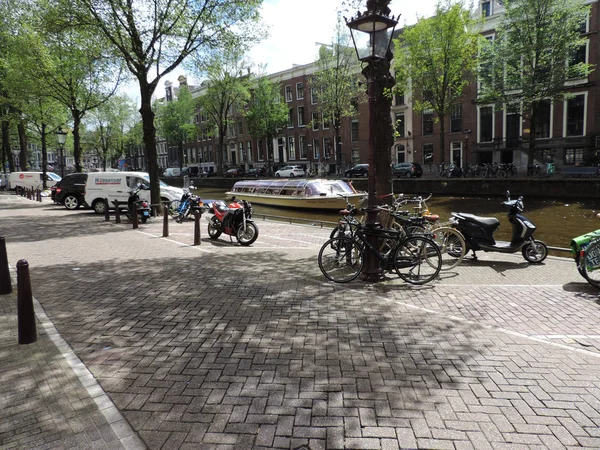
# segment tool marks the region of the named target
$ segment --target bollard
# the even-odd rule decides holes
[[[195,222],[194,227],[194,246],[199,245],[201,244],[200,235],[200,223],[201,213],[195,210],[194,215]]]
[[[114,200],[113,202],[115,211],[115,222],[116,224],[120,224],[121,222],[120,213],[119,202],[118,200]]]
[[[165,202],[163,206],[163,237],[167,237],[169,236],[168,223],[169,216],[168,211],[169,203]]]
[[[17,281],[18,325],[18,338],[19,344],[28,344],[36,342],[37,337],[35,311],[33,305],[33,298],[31,288],[29,272],[29,266],[27,260],[19,260],[17,263]]]
[[[38,201],[41,202],[42,202],[42,191],[38,189]]]
[[[105,221],[110,221],[109,204],[108,198],[104,198],[104,215]]]
[[[3,295],[12,293],[12,288],[10,275],[7,255],[5,242],[5,238],[2,236],[0,236],[0,295]]]
[[[134,200],[133,205],[133,229],[138,229],[139,225],[138,224],[138,219],[137,204]]]

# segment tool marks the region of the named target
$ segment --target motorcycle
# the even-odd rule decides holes
[[[493,217],[482,217],[471,214],[451,212],[451,221],[455,228],[463,234],[466,244],[466,251],[472,250],[474,259],[478,259],[474,251],[478,250],[505,253],[514,253],[520,250],[524,258],[531,263],[540,263],[547,257],[548,251],[546,244],[532,237],[536,227],[529,219],[519,213],[524,211],[523,196],[515,200],[510,200],[510,192],[507,190],[507,200],[502,203],[508,210],[507,214],[509,221],[512,225],[512,237],[510,242],[496,241],[493,236],[500,224],[499,220]]]
[[[250,203],[244,200],[238,201],[232,198],[232,202],[228,205],[221,201],[214,201],[207,204],[208,210],[212,215],[206,217],[208,223],[208,233],[211,239],[216,239],[223,233],[230,236],[235,236],[240,245],[248,246],[255,242],[259,233],[258,228],[252,219],[252,207]]]
[[[145,190],[149,189],[145,184],[138,183],[135,188],[131,189],[129,193],[128,204],[126,215],[129,220],[133,220],[133,212],[136,208],[139,222],[143,224],[147,222],[150,217],[150,203],[146,200],[140,199],[139,194],[140,190]]]

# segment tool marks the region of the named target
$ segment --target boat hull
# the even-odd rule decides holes
[[[236,199],[245,200],[253,203],[280,207],[310,209],[316,209],[327,210],[325,209],[337,210],[344,209],[347,205],[345,199],[340,197],[301,197],[274,195],[233,192],[230,191],[226,193],[228,198],[235,197]],[[348,196],[348,201],[359,208],[366,197],[366,194],[353,194]]]

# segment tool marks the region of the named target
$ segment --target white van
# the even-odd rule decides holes
[[[16,190],[19,194],[21,190],[28,189],[43,189],[43,172],[26,171],[26,172],[11,172],[8,179],[8,189]],[[52,172],[46,172],[46,187],[49,188],[53,186],[61,180],[60,176]]]
[[[131,189],[140,184],[150,185],[149,173],[141,172],[128,172],[89,172],[85,190],[85,201],[97,214],[104,214],[104,199],[107,198],[111,209],[113,208],[113,201],[117,201],[127,203]],[[183,194],[183,189],[167,185],[167,184],[159,180],[160,188],[161,202],[176,200],[180,200]],[[140,199],[150,201],[150,190],[141,190],[139,193]]]
[[[163,176],[166,177],[176,177],[180,176],[181,172],[180,168],[168,168],[164,171]]]

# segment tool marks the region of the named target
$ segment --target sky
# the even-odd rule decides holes
[[[252,48],[250,58],[255,65],[266,64],[266,72],[270,74],[289,69],[295,64],[307,64],[316,60],[320,43],[331,44],[337,18],[336,10],[340,7],[341,0],[264,0],[261,11],[262,18],[270,36]],[[437,0],[391,0],[390,7],[393,16],[400,16],[398,28],[416,23],[418,17],[427,17],[433,15]],[[156,96],[164,96],[164,82],[168,80],[177,86],[177,78],[184,73],[192,85],[196,80],[180,68],[162,79],[157,88]],[[130,96],[139,98],[137,87],[132,87],[124,91]]]

